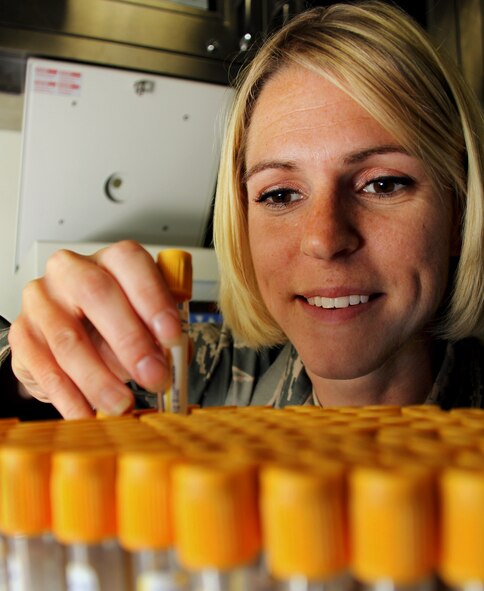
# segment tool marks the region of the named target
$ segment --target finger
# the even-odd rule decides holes
[[[84,323],[85,327],[90,339],[102,360],[113,374],[117,376],[123,383],[127,382],[132,379],[132,377],[127,370],[121,363],[107,343],[87,319]]]
[[[181,327],[175,301],[164,281],[160,271],[150,254],[138,244],[132,241],[123,241],[113,247],[109,247],[98,252],[95,256],[95,261],[116,278],[128,299],[158,342],[164,346],[169,347],[179,343],[181,336]],[[134,271],[136,271],[136,276],[143,280],[134,280]]]
[[[30,395],[43,402],[51,402],[64,418],[85,418],[93,416],[93,411],[90,405],[76,386],[61,369],[44,343],[39,342],[23,324],[22,319],[20,318],[12,324],[9,334],[9,341],[12,351],[12,359],[11,364],[13,373]],[[23,359],[28,360],[28,369],[24,363]]]
[[[24,292],[26,302],[24,306],[28,317],[33,318],[32,310],[37,310],[35,330],[43,338],[52,357],[59,369],[53,368],[51,360],[47,377],[55,370],[54,375],[59,377],[53,385],[55,393],[51,392],[50,386],[41,368],[30,369],[31,365],[29,360],[29,370],[52,401],[54,396],[58,404],[67,376],[88,401],[91,407],[102,410],[105,414],[120,415],[127,411],[133,405],[133,397],[128,387],[124,384],[112,373],[101,359],[89,338],[81,321],[73,317],[49,298],[41,281],[33,281]],[[37,340],[36,346],[45,351],[45,347]]]
[[[50,263],[46,279],[49,291],[61,306],[65,306],[80,319],[87,318],[101,335],[131,378],[146,389],[155,392],[163,388],[169,373],[164,355],[157,341],[127,297],[116,278],[89,258],[65,252],[57,255]],[[46,335],[52,333],[50,326],[46,323],[43,329]]]

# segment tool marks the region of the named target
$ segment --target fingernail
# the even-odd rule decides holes
[[[167,367],[166,363],[164,359],[153,355],[149,355],[141,359],[136,365],[137,373],[137,378],[142,386],[146,388],[150,391],[156,392],[163,389],[166,381]]]
[[[120,392],[117,390],[110,390],[102,395],[98,409],[103,414],[111,416],[121,416],[133,407],[133,401],[131,396],[127,396],[125,392]]]
[[[167,309],[156,315],[153,320],[153,327],[158,340],[163,346],[170,347],[181,343],[181,326],[177,310]]]

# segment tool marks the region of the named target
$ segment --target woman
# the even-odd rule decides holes
[[[484,202],[482,176],[481,115],[464,83],[441,59],[418,26],[398,10],[378,1],[311,10],[293,19],[260,49],[240,84],[227,131],[216,196],[214,238],[221,269],[221,306],[225,327],[193,327],[194,355],[191,367],[191,401],[202,404],[314,404],[337,405],[437,403],[443,406],[480,406],[483,393],[484,275]],[[130,379],[152,392],[161,388],[167,373],[162,349],[180,337],[173,302],[149,256],[137,245],[127,242],[111,246],[88,258],[61,251],[50,260],[44,277],[26,287],[21,314],[10,329],[13,371],[29,395],[52,403],[66,418],[92,414],[92,406],[117,415],[129,409],[133,402],[125,382]]]

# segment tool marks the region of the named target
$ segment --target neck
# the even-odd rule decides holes
[[[347,380],[339,380],[329,379],[316,375],[308,370],[308,375],[311,380],[315,394],[322,406],[358,406],[391,404],[396,405],[422,404],[429,394],[433,385],[434,377],[431,347],[428,341],[418,341],[397,352],[381,366],[367,375]]]

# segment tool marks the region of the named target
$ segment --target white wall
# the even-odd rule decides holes
[[[18,185],[20,173],[20,163],[21,135],[19,131],[15,131],[0,129],[0,315],[11,321],[17,315],[20,307],[20,289],[14,271],[15,244],[16,234],[16,219],[18,200]]]

